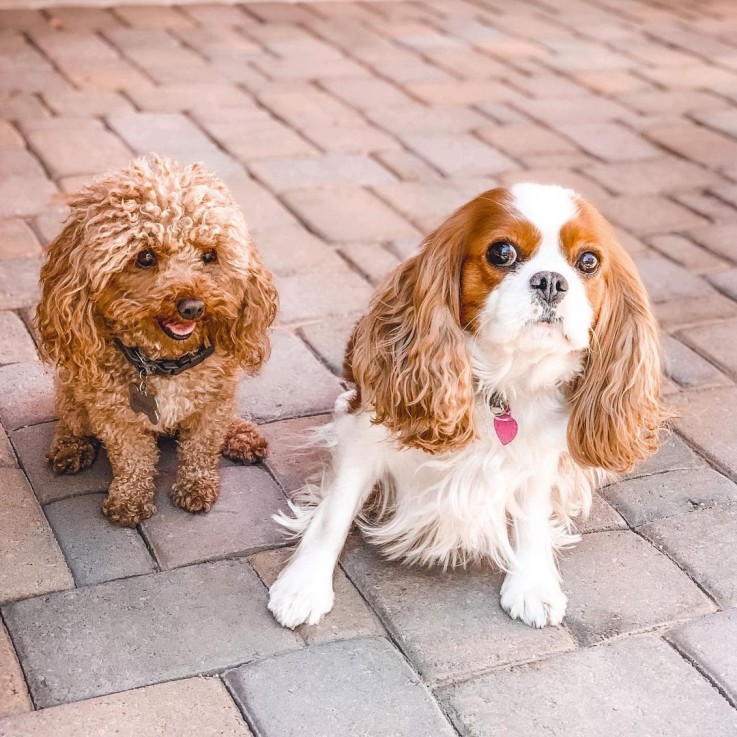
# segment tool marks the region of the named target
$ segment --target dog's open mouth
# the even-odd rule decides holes
[[[158,323],[162,330],[171,338],[175,340],[184,340],[190,337],[194,331],[197,324],[194,320],[190,321],[182,320],[171,317],[169,318],[159,318]]]

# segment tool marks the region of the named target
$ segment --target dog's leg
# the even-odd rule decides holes
[[[223,455],[231,460],[246,464],[252,464],[264,458],[268,447],[268,441],[260,432],[256,424],[252,422],[235,416],[227,426],[221,450]]]
[[[541,473],[524,491],[519,501],[521,510],[515,520],[516,556],[501,588],[501,607],[514,619],[519,619],[529,626],[538,627],[561,624],[568,600],[561,588],[560,575],[555,557],[554,534],[552,523],[552,475]]]
[[[208,512],[217,500],[220,493],[219,459],[227,420],[231,415],[231,408],[222,406],[216,407],[208,406],[207,409],[193,415],[180,425],[178,443],[178,467],[176,480],[169,494],[172,503],[189,512]]]
[[[56,415],[60,418],[56,426],[52,442],[46,457],[50,464],[54,473],[58,475],[67,474],[75,474],[91,466],[94,461],[97,451],[97,445],[93,438],[86,435],[86,419],[84,410],[77,404],[65,388],[57,385],[56,406]]]
[[[99,435],[105,446],[112,466],[113,479],[101,511],[113,522],[122,526],[131,527],[152,516],[157,511],[154,503],[155,493],[154,481],[158,456],[158,450],[154,434],[146,431],[137,426],[123,426],[109,419],[106,423],[97,423],[101,428]]]
[[[333,572],[351,525],[376,479],[375,461],[371,456],[371,446],[353,433],[348,433],[348,437],[342,436],[335,456],[334,477],[313,516],[292,559],[271,587],[268,607],[281,624],[292,629],[303,623],[316,624],[333,606]],[[348,416],[347,421],[351,423],[358,421]]]

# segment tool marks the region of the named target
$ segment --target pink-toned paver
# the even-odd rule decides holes
[[[411,737],[413,716],[439,734],[502,734],[515,729],[562,735],[630,733],[654,736],[664,722],[672,737],[734,734],[737,725],[735,694],[710,642],[737,642],[737,620],[725,610],[735,605],[734,551],[737,547],[737,357],[737,4],[725,0],[627,1],[384,0],[380,2],[255,3],[0,10],[0,499],[0,737],[179,734],[285,737],[307,725],[329,737],[359,720],[365,737],[379,737],[384,720]],[[264,611],[266,588],[289,553],[270,517],[319,467],[326,453],[304,443],[324,424],[337,395],[344,343],[376,284],[457,206],[488,187],[527,180],[561,183],[579,190],[609,217],[642,271],[664,333],[668,397],[682,412],[661,452],[596,500],[580,546],[564,558],[571,602],[567,627],[538,632],[509,621],[495,602],[499,575],[484,569],[455,573],[417,571],[382,562],[356,538],[337,573],[338,605],[320,627],[283,632]],[[224,467],[224,500],[205,518],[171,512],[165,498],[174,445],[162,448],[160,516],[136,531],[104,527],[98,503],[109,473],[103,453],[87,476],[57,481],[44,465],[43,455],[54,420],[50,378],[36,358],[31,324],[40,258],[66,216],[63,196],[96,174],[153,150],[188,162],[201,160],[224,176],[283,295],[271,361],[261,376],[239,387],[240,411],[262,423],[273,453],[259,468]],[[401,699],[387,699],[381,669],[401,680]],[[559,674],[574,684],[595,672],[595,687],[559,692]],[[515,705],[523,690],[531,707],[520,712]],[[365,690],[345,687],[343,671]],[[295,674],[311,672],[308,691]],[[678,634],[697,632],[697,647]],[[324,694],[327,710],[308,694]]]

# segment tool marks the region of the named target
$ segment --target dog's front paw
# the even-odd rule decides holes
[[[175,506],[192,513],[201,512],[209,512],[219,497],[220,490],[218,481],[206,478],[194,479],[177,480],[169,492],[170,499]]]
[[[266,456],[268,441],[261,433],[253,422],[237,418],[230,423],[223,442],[221,451],[224,456],[236,462],[247,464],[252,464],[262,459]]]
[[[102,506],[102,513],[112,522],[123,527],[134,527],[144,520],[149,518],[155,514],[156,510],[152,494],[138,495],[109,494]]]
[[[530,626],[540,628],[549,625],[559,625],[565,614],[567,603],[567,597],[562,591],[555,571],[534,572],[528,571],[509,572],[504,581],[501,590],[500,605],[512,619],[518,619]]]
[[[47,459],[51,465],[53,471],[55,475],[73,474],[90,467],[94,461],[98,448],[91,438],[71,436],[54,441],[47,455]]]
[[[303,624],[315,625],[333,608],[334,596],[331,577],[320,579],[304,575],[302,569],[287,567],[270,588],[268,608],[280,624],[291,629]]]

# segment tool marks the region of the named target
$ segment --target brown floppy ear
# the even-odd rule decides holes
[[[270,355],[270,343],[268,331],[275,318],[277,309],[277,294],[270,272],[265,268],[257,251],[252,246],[249,258],[249,265],[246,277],[246,287],[238,318],[232,323],[223,340],[227,350],[237,357],[242,367],[253,373],[257,373]]]
[[[363,405],[372,408],[375,415],[374,422],[383,424],[394,433],[403,444],[436,453],[464,448],[475,436],[473,417],[474,391],[472,372],[464,335],[460,327],[460,282],[465,230],[465,215],[456,213],[428,238],[421,253],[407,261],[394,272],[374,296],[368,313],[359,321],[349,344],[346,360],[346,376],[355,382]]]
[[[571,399],[572,412],[568,428],[568,442],[573,458],[581,465],[600,468],[613,472],[626,472],[656,450],[659,444],[659,431],[671,413],[661,404],[661,354],[656,323],[645,288],[640,279],[633,261],[612,237],[607,249],[610,255],[610,269],[602,275],[605,280],[602,303],[593,328],[585,373],[573,388]]]
[[[93,303],[84,264],[89,255],[84,253],[84,237],[82,224],[74,217],[64,228],[50,246],[40,274],[42,289],[41,299],[36,311],[35,323],[41,338],[40,353],[43,358],[53,363],[80,373],[93,369],[93,359],[104,349],[104,343],[98,331]]]

